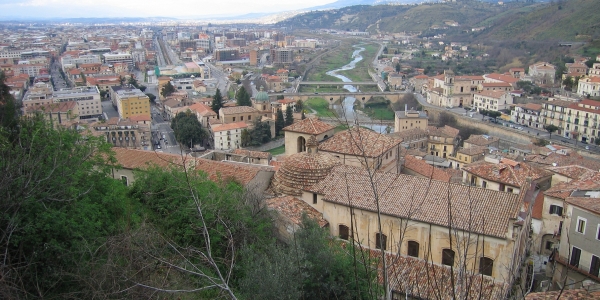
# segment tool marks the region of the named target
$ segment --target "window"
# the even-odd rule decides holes
[[[507,192],[512,193],[513,193],[513,188],[509,188],[508,187]]]
[[[317,194],[315,193],[313,193],[313,204],[317,204]]]
[[[345,225],[340,224],[339,227],[339,237],[344,240],[348,240],[349,238],[349,227]]]
[[[414,241],[408,241],[408,245],[407,254],[409,256],[415,257],[419,257],[419,243]]]
[[[243,121],[243,116],[240,116],[240,121]]]
[[[482,187],[485,188],[487,188],[487,182],[485,181],[482,182]]]
[[[128,186],[128,180],[127,176],[122,175],[121,178],[121,180],[125,186]]]
[[[501,183],[499,185],[499,191],[504,191],[505,189],[505,184]]]
[[[453,266],[454,264],[454,259],[455,253],[453,250],[449,249],[443,249],[442,254],[442,264],[444,265]]]
[[[555,214],[562,217],[563,207],[556,205],[550,205],[550,209],[549,213],[551,214]]]
[[[578,267],[580,259],[581,254],[581,250],[578,248],[574,247],[572,248],[571,257],[569,263],[571,265],[575,267]]]
[[[552,250],[553,246],[554,243],[551,241],[546,241],[545,248],[547,250]]]
[[[594,255],[592,255],[591,266],[590,264],[590,269],[589,273],[597,277],[599,276],[600,266],[600,258]]]
[[[599,240],[600,240],[600,225],[599,223],[597,228],[596,239]]]
[[[233,117],[233,121],[235,122],[236,121],[236,117]]]
[[[387,247],[387,237],[386,235],[381,233],[377,233],[376,236],[376,249],[380,249],[387,250],[386,245]]]
[[[479,273],[483,275],[492,276],[493,264],[493,260],[489,258],[485,257],[481,257],[480,259],[479,268]]]
[[[585,234],[586,221],[588,221],[584,218],[578,217],[577,220],[576,230],[578,233]]]
[[[248,120],[251,120],[251,115],[249,115],[248,118]]]

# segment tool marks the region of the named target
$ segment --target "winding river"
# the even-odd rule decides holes
[[[336,104],[333,106],[341,120],[347,120],[347,122],[351,124],[357,121],[360,123],[366,123],[360,125],[362,126],[370,128],[375,131],[381,133],[385,132],[387,125],[378,125],[374,124],[373,120],[365,114],[361,112],[357,113],[354,109],[354,105],[356,98],[348,96],[343,100],[341,104]],[[363,59],[363,56],[359,53],[365,50],[365,47],[355,46],[352,55],[353,60],[340,68],[326,72],[326,74],[340,79],[344,82],[350,83],[353,81],[345,76],[339,74],[336,72],[354,69],[357,63]],[[342,87],[352,93],[357,92],[357,88],[351,84],[347,84]]]

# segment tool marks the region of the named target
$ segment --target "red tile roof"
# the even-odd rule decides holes
[[[426,162],[411,155],[405,155],[404,158],[404,168],[408,169],[424,177],[445,182],[449,182],[451,178],[450,174],[439,168],[435,168]]]
[[[306,214],[310,218],[314,220],[318,223],[320,227],[323,227],[329,223],[324,219],[322,214],[315,209],[304,201],[292,196],[285,196],[281,197],[267,199],[265,202],[268,208],[276,211],[285,217],[293,223],[297,225],[301,225],[303,215]]]
[[[593,212],[597,214],[600,214],[600,198],[584,197],[570,197],[566,199],[566,202],[585,210]]]
[[[232,152],[232,153],[249,157],[265,159],[269,159],[271,156],[272,155],[268,152],[254,151],[242,149],[234,149]]]
[[[554,300],[559,299],[560,294],[560,300],[600,300],[600,291],[590,291],[583,289],[574,289],[572,290],[566,289],[562,291],[553,291],[533,293],[528,294],[525,298],[525,300]]]
[[[235,129],[241,129],[246,128],[249,126],[243,121],[240,122],[223,124],[219,125],[218,124],[212,125],[211,129],[212,129],[213,132],[218,132]]]
[[[283,131],[288,131],[308,134],[317,135],[324,133],[335,128],[334,126],[319,120],[318,118],[310,118],[310,117],[303,120],[298,121],[288,126],[283,128]]]
[[[543,192],[539,192],[536,197],[533,208],[532,209],[532,218],[540,220],[542,219],[543,208],[544,202],[544,194]]]
[[[520,210],[521,195],[496,191],[439,181],[421,177],[399,174],[376,172],[372,178],[377,185],[378,202],[382,214],[446,227],[449,226],[449,211],[451,211],[453,228],[484,234],[505,239],[510,221],[516,218]],[[371,178],[365,169],[345,165],[341,165],[333,168],[329,176],[305,190],[325,196],[323,200],[345,206],[351,203],[355,208],[368,211],[376,212],[377,208],[373,190],[371,186]],[[353,195],[350,199],[346,195]]]
[[[440,127],[428,126],[427,128],[428,134],[432,136],[443,137],[453,138],[457,137],[459,133],[459,129],[457,129],[447,125],[443,126],[445,127]]]
[[[463,166],[462,170],[476,176],[490,181],[497,182],[516,187],[521,187],[525,185],[528,177],[533,181],[546,177],[550,177],[551,173],[547,171],[530,165],[526,163],[513,161],[508,159],[502,159],[501,162],[496,164],[484,161],[477,162]]]
[[[352,128],[338,133],[332,137],[324,141],[320,144],[318,149],[322,151],[351,155],[355,156],[378,157],[395,147],[400,143],[400,141],[374,131],[357,126]]]

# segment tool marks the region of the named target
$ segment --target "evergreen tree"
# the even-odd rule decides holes
[[[283,113],[281,109],[278,109],[277,111],[275,124],[275,128],[276,136],[278,136],[283,128],[285,127],[285,122]]]
[[[189,146],[190,148],[194,145],[202,143],[208,136],[208,134],[205,129],[202,128],[200,123],[194,114],[189,111],[178,113],[171,123],[171,126],[174,132],[176,140],[180,143],[184,145]]]
[[[247,92],[245,88],[242,86],[238,91],[236,94],[236,99],[238,107],[239,106],[252,106],[252,104],[250,100],[250,96]]]
[[[170,81],[164,86],[163,87],[161,91],[161,95],[164,97],[167,97],[174,93],[176,91],[174,86],[172,85]]]
[[[286,109],[285,118],[285,126],[289,126],[289,125],[293,124],[294,120],[293,119],[293,111],[291,105],[288,105]]]
[[[14,98],[10,93],[10,88],[5,83],[6,78],[4,72],[0,72],[0,126],[9,132],[12,132],[12,134],[16,134],[18,119],[17,114],[18,106]]]
[[[306,117],[304,111],[302,111],[301,114],[301,118],[302,120],[306,119]]]
[[[302,100],[298,100],[295,107],[297,113],[298,112],[302,112],[303,110],[303,102]]]
[[[211,108],[215,113],[219,114],[219,110],[223,107],[223,98],[221,94],[220,89],[217,88],[217,89],[212,101]]]

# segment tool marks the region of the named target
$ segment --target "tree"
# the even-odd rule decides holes
[[[17,113],[18,107],[17,103],[14,98],[10,92],[10,88],[5,83],[6,78],[4,72],[0,72],[0,126],[12,135],[15,134],[18,129],[18,118]]]
[[[243,129],[241,133],[241,139],[242,147],[245,147],[250,145],[252,141],[250,134],[250,133],[247,129]]]
[[[250,100],[250,96],[247,92],[245,88],[243,86],[237,91],[236,96],[237,105],[240,106],[252,106],[252,104]]]
[[[565,90],[571,91],[573,87],[574,82],[573,77],[569,76],[567,76],[563,81],[562,83],[565,88]]]
[[[137,88],[139,88],[138,82],[137,81],[133,75],[129,77],[128,83],[134,87]]]
[[[397,63],[395,66],[395,70],[398,74],[400,72],[401,68],[400,63]]]
[[[147,89],[147,87],[143,85],[139,85],[141,86],[138,86],[138,89],[143,92]]]
[[[544,126],[544,128],[549,134],[549,138],[551,141],[551,136],[553,132],[557,131],[560,128],[552,124],[551,124],[549,125]]]
[[[211,109],[218,115],[220,110],[223,106],[223,99],[220,90],[217,88],[216,92],[213,98],[211,106]]]
[[[495,118],[493,119],[495,120],[502,115],[502,113],[498,111],[487,111],[487,116],[491,118]]]
[[[176,90],[174,86],[172,85],[170,81],[165,84],[161,90],[161,95],[166,98],[167,97],[174,93]]]
[[[285,118],[285,126],[287,126],[292,125],[294,121],[293,116],[293,111],[291,105],[288,105],[286,109]]]
[[[579,135],[579,132],[575,131],[572,131],[571,134],[572,137],[575,141],[575,146],[577,146],[578,139]]]
[[[298,113],[303,111],[303,102],[302,100],[298,100],[296,103],[295,108],[297,113]]]
[[[281,109],[279,109],[281,108],[277,109],[275,124],[275,128],[276,136],[279,136],[282,129],[286,126],[285,123],[284,115]]]
[[[188,146],[192,149],[193,145],[200,144],[208,137],[208,133],[202,127],[196,116],[189,111],[178,113],[171,123],[171,126],[174,132],[176,140],[181,144]]]
[[[257,146],[269,142],[271,139],[271,132],[269,124],[267,122],[263,122],[259,119],[256,119],[253,124],[253,129],[249,131],[251,141],[251,145]]]
[[[146,93],[145,96],[146,94],[149,98],[151,102],[155,102],[156,98],[156,96],[154,94],[150,93]]]
[[[487,116],[489,112],[489,111],[482,109],[480,110],[479,111],[479,112],[482,116],[482,120],[484,120],[485,116]]]

